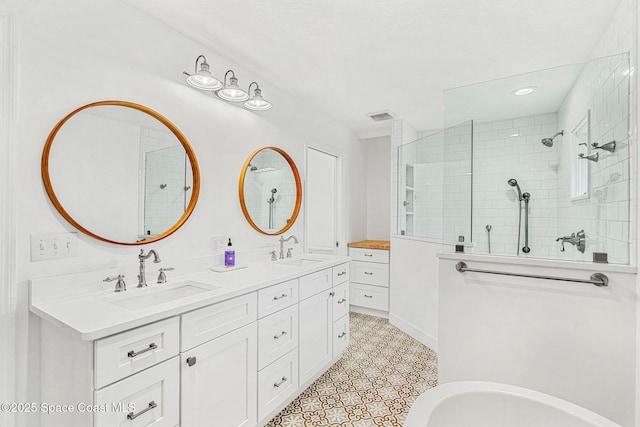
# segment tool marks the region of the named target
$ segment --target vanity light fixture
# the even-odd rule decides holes
[[[536,90],[537,86],[527,86],[529,87],[525,87],[517,89],[511,92],[512,95],[517,96],[521,96],[528,95],[532,93]]]
[[[195,74],[190,74],[185,71],[182,73],[188,77],[186,78],[188,84],[197,89],[206,90],[217,90],[223,87],[223,83],[213,76],[209,70],[209,66],[204,55],[201,55],[197,57],[195,64]],[[202,62],[200,65],[200,70],[198,70],[198,62],[202,57]]]
[[[255,83],[254,95],[244,102],[244,107],[250,110],[264,111],[272,108],[272,104],[268,101],[263,98],[261,94],[261,90],[256,82],[252,82],[248,88],[248,93],[251,94],[251,88]]]
[[[246,92],[238,86],[238,81],[233,70],[228,70],[225,74],[224,80],[224,84],[223,88],[217,91],[216,95],[222,99],[228,101],[246,101],[249,97],[248,93]],[[227,84],[227,77],[231,72],[231,76],[229,79],[229,84]]]

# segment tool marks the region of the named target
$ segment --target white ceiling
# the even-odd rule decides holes
[[[126,0],[213,51],[224,55],[290,94],[303,98],[316,109],[342,123],[361,136],[369,136],[389,127],[388,122],[374,123],[365,113],[389,110],[407,121],[418,131],[443,128],[443,90],[484,81],[587,60],[617,7],[618,0],[265,0]],[[264,96],[268,99],[269,84],[261,84]]]

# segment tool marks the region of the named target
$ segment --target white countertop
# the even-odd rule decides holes
[[[31,282],[31,298],[30,311],[47,321],[57,325],[84,340],[95,340],[146,324],[197,309],[324,269],[348,262],[351,258],[343,256],[312,255],[304,256],[322,260],[305,266],[286,265],[291,259],[273,262],[268,261],[251,263],[245,268],[222,272],[207,270],[169,278],[166,284],[151,284],[146,288],[136,288],[135,284],[129,284],[126,292],[115,293],[112,289],[102,291],[44,300],[34,296],[40,287],[49,287],[45,292],[51,296],[51,287],[58,283],[74,281],[74,274],[63,278],[41,279]],[[125,308],[113,303],[123,300],[151,294],[161,288],[168,289],[180,287],[186,281],[197,282],[196,285],[211,290],[170,301],[134,309]],[[105,271],[97,272],[95,280],[99,282]],[[73,284],[61,283],[66,289]],[[83,279],[87,280],[88,273],[83,273]],[[86,288],[95,290],[95,286]]]

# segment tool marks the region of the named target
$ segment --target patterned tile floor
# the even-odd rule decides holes
[[[413,402],[424,391],[437,385],[437,354],[391,325],[386,319],[351,312],[351,341],[342,358],[273,419],[268,423],[266,427],[318,427],[323,426],[356,427],[393,427],[402,425]]]

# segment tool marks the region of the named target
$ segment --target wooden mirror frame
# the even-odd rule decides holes
[[[266,235],[279,235],[283,233],[293,226],[300,210],[302,198],[302,188],[300,176],[297,168],[292,158],[283,150],[277,147],[271,146],[267,146],[255,150],[248,158],[242,167],[239,182],[239,198],[243,214],[251,226],[260,233]],[[296,200],[294,208],[289,221],[283,228],[273,233],[264,232],[252,219],[247,208],[244,196],[244,188],[245,176],[251,162],[257,154],[268,149],[275,151],[284,157],[290,167],[294,177],[296,189]]]
[[[195,154],[186,137],[171,121],[156,111],[143,105],[127,101],[111,100],[106,100],[85,105],[75,110],[58,122],[49,135],[43,150],[41,162],[41,174],[46,192],[57,211],[72,225],[81,232],[100,241],[121,245],[144,245],[158,241],[172,234],[184,224],[193,212],[199,195],[200,187],[200,172]],[[192,171],[193,178],[191,199],[183,214],[173,226],[159,235],[145,240],[133,242],[125,242],[115,241],[96,234],[92,232],[77,222],[64,208],[56,195],[51,182],[49,171],[49,155],[56,135],[65,123],[78,113],[86,109],[99,106],[117,106],[129,108],[148,114],[165,125],[181,143],[189,159]]]

